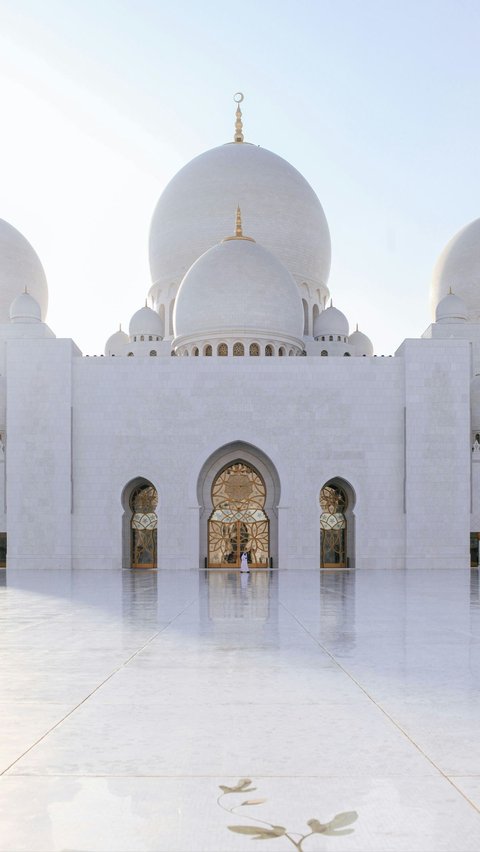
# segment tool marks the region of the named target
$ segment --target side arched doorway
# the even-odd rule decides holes
[[[321,511],[320,520],[320,568],[346,568],[353,567],[354,561],[354,517],[353,513],[354,499],[353,489],[343,480],[332,479],[322,487],[319,498]]]
[[[268,568],[270,551],[269,518],[265,511],[266,489],[263,479],[254,467],[239,459],[223,468],[214,479],[212,487],[212,512],[208,521],[208,567],[240,567],[241,554],[246,552],[249,565],[253,568]]]
[[[280,480],[275,466],[269,457],[257,447],[242,441],[234,441],[219,448],[210,455],[201,468],[197,482],[197,491],[199,507],[199,545],[200,567],[230,567],[239,566],[242,552],[246,552],[250,567],[278,567],[278,506],[280,502]]]
[[[123,536],[124,545],[123,550],[124,554],[123,563],[124,567],[157,569],[157,513],[158,495],[155,487],[150,481],[139,478],[129,484],[124,491],[123,497],[124,511]]]

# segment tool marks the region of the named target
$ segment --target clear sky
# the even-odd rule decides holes
[[[312,185],[323,204],[331,231],[333,260],[329,284],[335,304],[372,337],[377,353],[391,354],[405,337],[420,335],[430,321],[429,288],[432,268],[442,247],[459,228],[480,215],[480,3],[476,0],[247,0],[234,4],[218,0],[0,0],[1,131],[0,136],[0,215],[24,233],[40,255],[49,283],[50,302],[48,322],[57,335],[73,337],[85,353],[101,353],[107,337],[143,303],[150,284],[147,246],[150,219],[158,196],[173,174],[197,153],[232,139],[234,117],[233,92],[245,92],[243,108],[246,139],[278,153],[298,168]]]

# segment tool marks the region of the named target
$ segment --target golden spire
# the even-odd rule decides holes
[[[236,238],[243,238],[242,223],[241,214],[241,210],[239,205],[237,205],[236,218],[235,230],[235,234]]]
[[[237,92],[234,96],[234,100],[237,105],[236,114],[235,128],[234,141],[236,143],[243,143],[244,139],[243,130],[242,113],[240,107],[240,103],[244,100],[244,96],[242,92]]]
[[[255,241],[252,237],[244,236],[243,233],[241,213],[240,205],[237,205],[236,215],[235,222],[235,235],[227,237],[222,240],[222,242],[233,240],[245,240],[255,242]]]

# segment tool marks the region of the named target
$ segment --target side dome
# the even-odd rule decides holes
[[[129,341],[128,335],[124,331],[123,332],[120,325],[120,329],[109,337],[105,345],[104,354],[107,356],[120,356],[125,354],[125,349]]]
[[[9,313],[10,321],[16,323],[30,323],[41,322],[41,308],[38,302],[26,291],[16,296],[10,306]]]
[[[433,274],[431,288],[431,303],[432,315],[435,316],[435,309],[442,299],[449,294],[450,288],[454,290],[455,295],[464,301],[467,309],[467,317],[469,321],[480,322],[480,218],[475,220],[463,228],[449,241],[437,261]]]
[[[7,323],[10,317],[9,310],[13,300],[27,288],[28,292],[40,305],[41,319],[45,320],[48,304],[48,289],[45,274],[39,258],[33,248],[24,236],[9,223],[0,219],[0,323]]]
[[[349,325],[346,316],[338,309],[331,305],[315,317],[313,333],[314,338],[329,335],[339,335],[347,338],[349,334]]]
[[[201,343],[215,339],[239,340],[245,343],[251,340],[273,341],[295,347],[296,352],[302,351],[303,311],[298,289],[288,270],[272,253],[252,240],[239,237],[225,240],[207,251],[195,262],[183,280],[176,299],[174,314],[174,347],[188,343]]]
[[[164,334],[163,323],[159,315],[152,309],[146,305],[137,311],[132,317],[129,324],[129,335],[131,340],[140,336],[153,336],[162,339]]]
[[[435,311],[435,321],[438,323],[452,323],[465,322],[468,318],[468,311],[465,302],[455,294],[450,291],[447,295],[442,298],[437,305]]]
[[[259,244],[271,252],[284,264],[299,286],[304,282],[313,290],[319,289],[322,300],[329,295],[327,284],[330,269],[331,251],[330,235],[326,218],[318,197],[303,176],[288,162],[270,151],[245,142],[233,142],[217,147],[199,155],[178,172],[161,195],[152,218],[149,248],[151,274],[153,284],[150,293],[156,307],[164,299],[173,297],[181,281],[194,262],[228,232],[232,211],[238,203],[249,216],[249,229]]]
[[[367,335],[358,330],[358,324],[356,329],[349,337],[349,342],[354,348],[354,354],[358,356],[373,356],[374,352],[373,345]]]

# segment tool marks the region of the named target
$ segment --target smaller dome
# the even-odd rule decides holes
[[[327,335],[334,335],[349,336],[349,326],[348,321],[345,315],[331,304],[331,305],[319,314],[315,319],[313,333],[314,338]]]
[[[354,348],[356,356],[373,356],[374,352],[372,343],[368,336],[358,330],[358,324],[355,331],[349,336],[349,342]]]
[[[106,342],[104,351],[106,356],[119,356],[124,354],[125,348],[129,341],[128,335],[122,330],[120,325],[119,330],[110,336]]]
[[[38,302],[26,291],[17,295],[11,304],[9,311],[10,321],[16,323],[28,323],[41,322],[41,308]]]
[[[162,320],[156,312],[145,304],[145,306],[136,312],[131,318],[129,326],[129,332],[130,338],[137,337],[143,335],[159,337],[163,339],[164,331]]]
[[[468,310],[465,301],[450,291],[450,292],[440,300],[436,307],[435,314],[435,321],[438,323],[450,323],[465,322],[468,317]]]
[[[174,310],[175,339],[188,338],[194,341],[208,340],[211,335],[220,334],[243,338],[277,339],[290,342],[300,349],[303,324],[301,299],[295,281],[285,266],[269,251],[244,235],[226,239],[211,248],[197,259],[184,278],[178,292]]]

